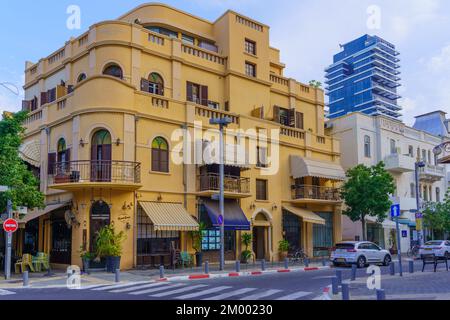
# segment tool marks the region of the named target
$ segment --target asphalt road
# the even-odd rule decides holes
[[[71,290],[66,288],[36,288],[0,289],[0,300],[180,300],[302,300],[309,300],[320,299],[324,288],[331,284],[331,278],[335,276],[336,270],[343,270],[343,280],[350,278],[351,268],[338,268],[307,272],[281,273],[247,277],[229,277],[225,278],[169,282],[159,282],[155,283],[149,282],[122,283],[117,285],[100,285]],[[368,277],[365,269],[360,269],[357,273],[359,278]],[[389,273],[389,267],[380,267],[383,274]],[[416,262],[416,270],[421,264]],[[407,264],[403,267],[407,272]]]

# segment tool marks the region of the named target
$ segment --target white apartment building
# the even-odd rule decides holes
[[[359,164],[371,166],[383,161],[387,169],[394,177],[397,189],[392,198],[392,202],[400,204],[402,213],[401,220],[401,242],[402,252],[406,252],[410,247],[412,241],[417,241],[415,213],[410,210],[416,209],[415,163],[420,160],[425,162],[426,166],[419,171],[419,194],[421,207],[428,201],[442,201],[445,195],[447,184],[447,172],[444,165],[437,165],[437,159],[433,152],[433,148],[449,138],[430,134],[424,131],[412,128],[399,121],[383,116],[370,116],[360,113],[353,113],[335,119],[329,120],[327,126],[329,133],[341,140],[342,156],[342,166],[347,170]],[[395,229],[395,223],[389,218],[380,224],[374,218],[370,217],[366,219],[368,240],[377,243],[381,246],[390,249],[396,236]],[[347,216],[342,215],[343,240],[355,240],[362,239],[362,229],[361,222],[354,223]]]

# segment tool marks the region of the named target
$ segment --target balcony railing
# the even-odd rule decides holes
[[[63,184],[96,182],[118,184],[136,184],[140,183],[140,172],[141,170],[140,163],[121,161],[93,161],[87,160],[85,161],[76,161],[55,163],[54,165],[50,166],[49,179],[49,184]]]
[[[433,165],[428,163],[424,167],[419,169],[419,176],[420,180],[428,181],[433,182],[439,181],[445,177],[445,167],[437,165]]]
[[[224,192],[235,193],[246,194],[250,193],[250,178],[247,178],[235,176],[225,175],[224,180]],[[219,191],[220,187],[220,178],[219,174],[213,173],[206,173],[198,176],[198,184],[197,184],[199,192],[208,191]]]
[[[325,187],[321,186],[303,185],[292,185],[292,198],[295,200],[309,199],[314,200],[339,201],[341,201],[340,192],[340,188]]]

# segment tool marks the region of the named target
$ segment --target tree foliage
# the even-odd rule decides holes
[[[450,232],[450,194],[448,191],[443,202],[432,203],[428,203],[424,211],[423,212],[423,216],[424,226],[430,229],[435,233],[441,233]]]
[[[366,239],[365,216],[376,217],[380,223],[385,220],[392,204],[390,197],[395,191],[396,188],[393,177],[385,170],[383,161],[375,166],[369,167],[363,165],[359,165],[347,171],[347,180],[342,189],[341,195],[345,202],[346,208],[342,213],[349,217],[353,222],[362,221],[364,239]]]
[[[0,123],[0,185],[7,186],[11,189],[4,193],[0,193],[0,213],[5,212],[6,208],[7,198],[11,199],[13,203],[13,207],[21,206],[25,206],[29,208],[44,207],[44,196],[39,190],[39,181],[27,167],[19,156],[19,148],[22,142],[25,129],[22,125],[27,116],[27,112],[17,112],[19,113],[4,116]]]

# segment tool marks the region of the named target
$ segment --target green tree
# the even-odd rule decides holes
[[[375,166],[369,167],[363,165],[359,165],[347,171],[346,175],[348,179],[342,188],[341,195],[345,202],[346,208],[342,213],[346,215],[354,222],[361,221],[364,241],[367,237],[365,219],[366,216],[376,217],[379,222],[384,221],[387,217],[387,213],[390,209],[392,202],[389,196],[394,193],[396,188],[392,176],[385,170],[383,161]]]
[[[27,167],[19,156],[19,149],[24,135],[25,129],[22,125],[27,116],[27,112],[19,112],[14,114],[5,114],[0,122],[0,185],[8,186],[10,190],[4,193],[0,193],[0,212],[2,213],[6,211],[7,198],[11,199],[13,203],[13,207],[21,206],[25,206],[29,208],[40,208],[44,207],[44,196],[39,190],[39,181]]]
[[[320,88],[322,87],[322,83],[319,81],[315,80],[311,80],[309,83],[310,86],[316,88]]]
[[[437,236],[443,236],[446,232],[450,232],[450,195],[448,192],[445,197],[443,202],[434,203],[434,202],[428,203],[426,207],[423,211],[423,216],[424,226],[431,230],[432,237]]]

